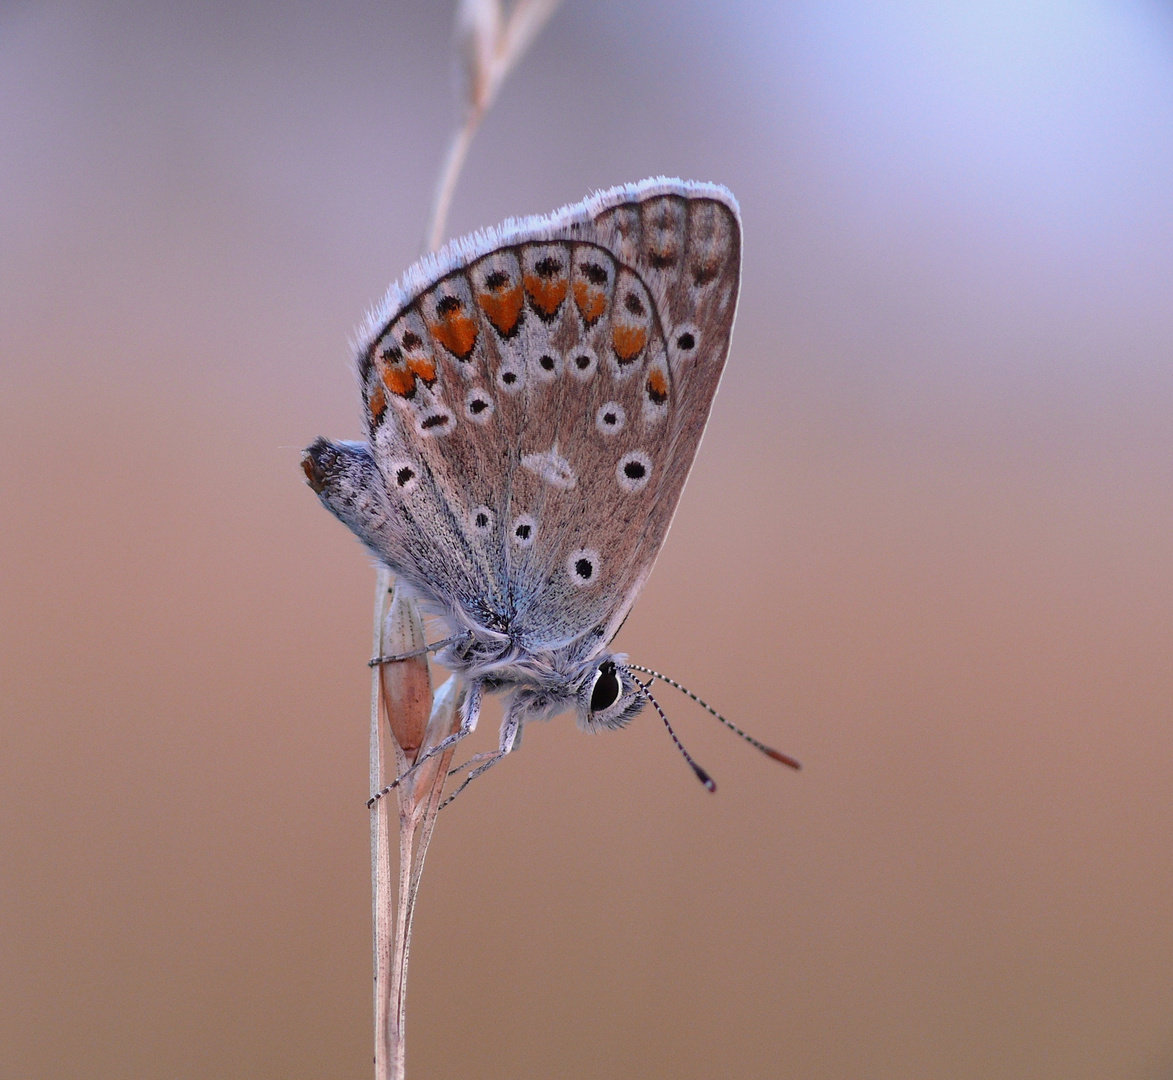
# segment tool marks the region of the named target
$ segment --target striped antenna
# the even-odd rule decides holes
[[[801,763],[794,758],[770,747],[741,729],[715,710],[695,694],[678,682],[652,669],[637,664],[627,664],[626,667],[645,673],[674,687],[690,698],[745,741],[772,759],[797,770],[801,769]]]
[[[674,731],[663,710],[650,691],[651,679],[646,685],[632,675],[633,681],[640,687],[643,694],[651,703],[659,714],[670,736],[678,749],[698,778],[709,792],[715,792],[716,786],[709,774],[695,761],[684,747]]]

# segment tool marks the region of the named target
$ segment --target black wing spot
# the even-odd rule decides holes
[[[413,480],[416,474],[412,468],[404,466],[396,470],[395,479],[398,487],[404,487]]]
[[[688,332],[681,333],[677,340],[677,346],[683,350],[692,350],[695,346],[695,340],[694,335]]]
[[[529,538],[533,528],[528,524],[519,524],[515,530],[515,535],[520,539],[524,540]]]
[[[590,357],[586,355],[580,355],[574,360],[576,367],[580,370],[586,370],[590,365]]]
[[[547,354],[540,357],[539,364],[545,371],[552,371],[555,369],[556,363],[553,357]]]
[[[513,385],[517,380],[517,375],[513,372],[505,372],[501,377],[501,381],[507,385]]]
[[[618,417],[613,411],[607,411],[603,417],[603,422],[609,426],[613,426],[617,423]]]
[[[403,335],[402,341],[403,347],[409,350],[414,350],[422,345],[422,339],[415,332],[409,331]]]
[[[474,398],[469,404],[469,411],[475,415],[479,414],[488,408],[488,402],[481,398]]]
[[[487,514],[483,511],[476,513],[475,521],[476,527],[483,529],[489,524],[489,519]]]
[[[535,265],[534,269],[538,276],[544,278],[552,278],[562,271],[562,263],[557,259],[551,256],[546,256],[538,261]]]
[[[437,310],[439,314],[444,315],[450,314],[463,308],[463,303],[461,299],[455,296],[444,296],[437,304]]]
[[[606,283],[608,276],[606,270],[602,266],[597,263],[588,263],[580,264],[580,268],[587,279],[592,284],[598,286]]]
[[[625,308],[631,313],[638,316],[644,315],[646,310],[642,301],[636,293],[630,293],[625,297],[624,304]]]
[[[421,423],[421,428],[427,430],[435,427],[446,426],[449,419],[446,414],[432,414],[424,419]]]
[[[487,275],[484,281],[485,288],[491,291],[496,291],[508,284],[509,278],[507,274],[499,270],[491,272]]]
[[[673,265],[675,261],[675,256],[658,253],[652,253],[648,259],[651,266],[656,269],[663,269]]]
[[[624,464],[624,473],[629,479],[636,480],[642,479],[646,473],[646,469],[643,463],[637,460],[630,460]]]
[[[585,557],[580,557],[574,564],[575,573],[584,581],[589,581],[594,572],[594,566],[591,560]]]
[[[363,353],[359,362],[359,374],[360,382],[365,384],[370,374],[374,364],[373,348]]]

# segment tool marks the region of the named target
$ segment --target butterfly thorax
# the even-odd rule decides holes
[[[438,661],[461,675],[484,692],[506,694],[507,723],[519,728],[531,720],[546,720],[560,713],[574,711],[578,725],[586,731],[623,727],[644,707],[643,689],[626,667],[627,655],[612,653],[606,646],[604,635],[599,629],[556,647],[529,647],[504,635],[473,629],[438,654]],[[600,692],[597,688],[601,676],[611,679],[612,693]]]
[[[504,691],[523,687],[549,701],[550,707],[563,707],[576,698],[585,682],[593,673],[596,661],[584,655],[582,643],[573,643],[562,648],[533,649],[505,634],[473,630],[437,655],[440,663],[470,680],[480,680],[488,691]]]

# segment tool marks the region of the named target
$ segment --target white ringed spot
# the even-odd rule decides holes
[[[540,383],[551,383],[561,374],[563,365],[561,355],[553,349],[546,349],[539,354],[534,362],[533,369],[536,380]]]
[[[598,367],[597,357],[593,349],[583,344],[572,349],[568,355],[567,368],[576,379],[585,382],[592,378]]]
[[[643,490],[651,480],[652,464],[650,456],[643,451],[637,450],[625,454],[619,461],[616,468],[616,477],[620,487],[626,492],[634,494]]]
[[[445,435],[451,432],[455,426],[455,419],[452,413],[446,406],[436,404],[433,408],[424,410],[417,418],[415,426],[417,432],[422,438],[426,438]]]
[[[675,357],[682,359],[688,359],[696,357],[699,348],[701,335],[698,327],[691,323],[682,323],[673,328],[668,335],[669,346]]]
[[[511,542],[517,547],[522,549],[530,547],[536,538],[537,522],[531,515],[523,514],[516,517],[511,524],[510,535]]]
[[[481,425],[486,424],[492,416],[495,410],[495,404],[487,391],[480,387],[474,387],[467,392],[464,411],[467,418],[474,423]]]
[[[597,550],[588,548],[581,548],[571,552],[566,561],[567,570],[571,581],[577,587],[584,588],[593,585],[598,579],[601,563]]]
[[[614,436],[623,430],[626,420],[626,415],[623,406],[617,402],[611,401],[601,405],[596,414],[595,425],[600,434],[607,436]]]
[[[470,513],[469,518],[471,529],[475,535],[486,536],[491,533],[495,519],[495,515],[491,508],[482,505],[475,507]]]
[[[514,363],[511,359],[503,363],[496,376],[497,385],[507,394],[516,394],[525,387],[525,373],[524,366]]]
[[[385,468],[385,474],[389,480],[391,489],[396,490],[405,495],[410,494],[418,487],[420,472],[419,466],[414,462],[403,459],[391,461]]]

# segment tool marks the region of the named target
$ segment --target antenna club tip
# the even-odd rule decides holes
[[[702,768],[694,763],[693,768],[698,778],[702,783],[706,790],[712,793],[716,791],[716,785],[709,774]]]
[[[764,752],[771,758],[797,771],[802,769],[801,763],[796,759],[788,755],[782,753],[769,747],[763,747]]]

